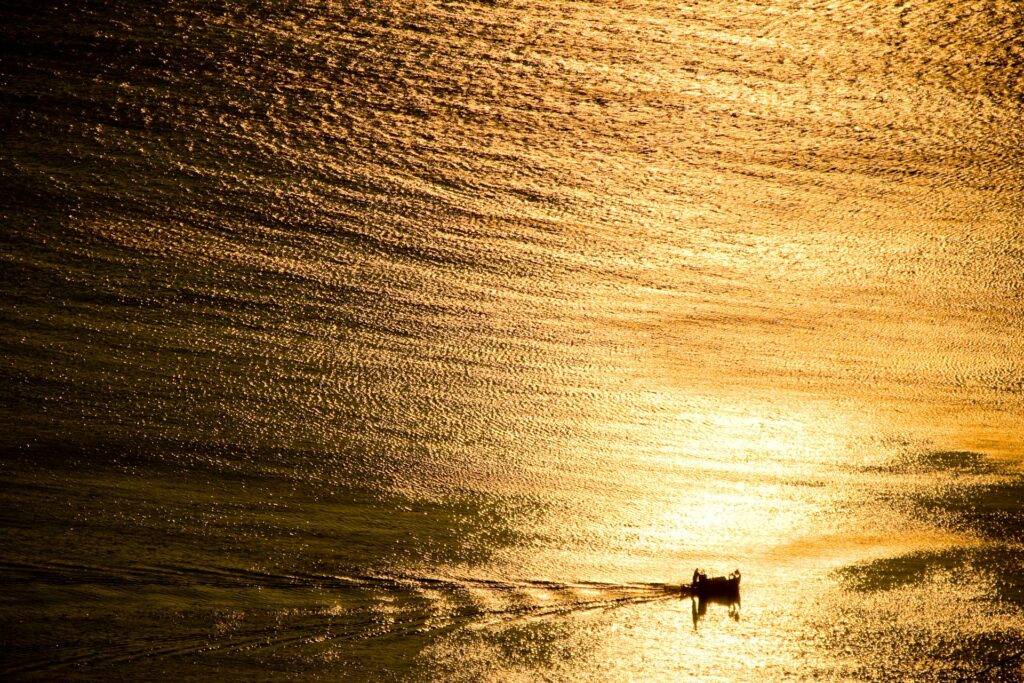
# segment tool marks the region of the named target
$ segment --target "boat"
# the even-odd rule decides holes
[[[701,598],[729,598],[738,597],[740,585],[741,575],[738,569],[734,571],[727,576],[709,577],[701,570],[697,569],[694,572],[690,590],[691,595]]]

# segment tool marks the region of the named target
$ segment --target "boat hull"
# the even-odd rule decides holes
[[[697,585],[692,587],[693,594],[699,597],[731,597],[739,595],[740,582],[739,578],[718,577],[714,577],[698,583]]]
[[[691,585],[691,594],[698,597],[705,598],[717,597],[726,598],[738,597],[739,593],[741,576],[738,570],[727,576],[713,577],[707,577],[700,573],[695,573],[695,578]]]

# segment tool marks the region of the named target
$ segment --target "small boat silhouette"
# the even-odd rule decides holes
[[[690,587],[690,595],[702,598],[733,598],[739,595],[741,575],[738,569],[726,576],[708,577],[703,570],[695,569]]]

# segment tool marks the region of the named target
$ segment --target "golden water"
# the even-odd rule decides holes
[[[982,671],[991,679],[1018,680],[1024,615],[1021,442],[1024,408],[1024,165],[1024,13],[1017,2],[546,2],[285,2],[248,8],[185,0],[157,8],[111,1],[0,10],[4,45],[0,107],[10,123],[4,161],[2,313],[2,489],[5,675],[22,679],[443,680],[945,680]],[[697,605],[670,590],[697,567],[744,574],[741,606]]]

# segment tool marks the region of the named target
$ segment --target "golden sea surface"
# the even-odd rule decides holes
[[[508,681],[1021,680],[1024,633],[1024,333],[1024,6],[1014,0],[669,2],[290,0],[275,3],[90,1],[14,3],[0,10],[0,113],[5,118],[0,283],[0,503],[1,673],[8,680],[285,680]],[[741,601],[697,601],[678,589],[695,569],[743,572]]]

